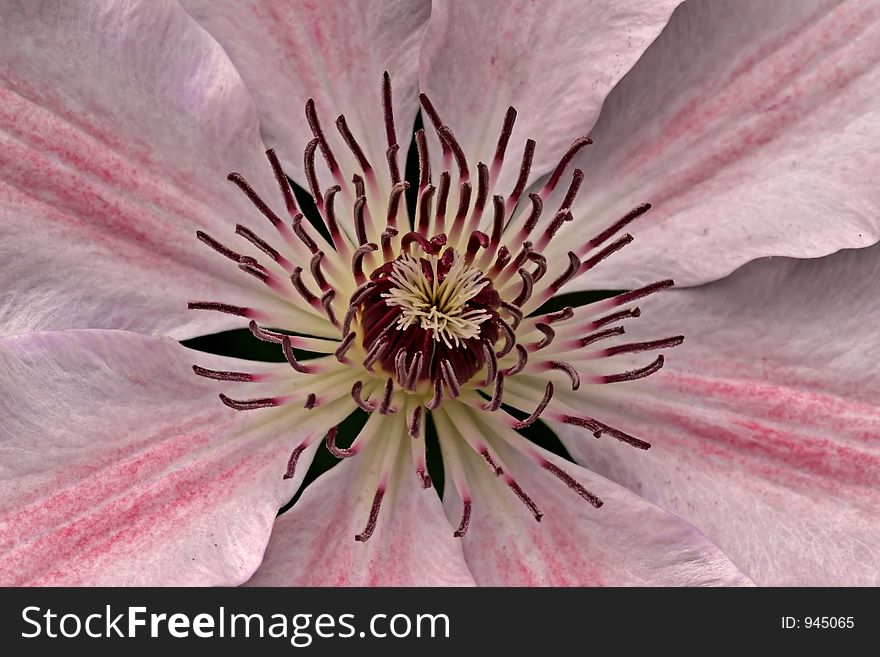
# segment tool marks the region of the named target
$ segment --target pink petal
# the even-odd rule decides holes
[[[272,227],[225,177],[232,169],[244,172],[259,187],[279,196],[259,138],[256,111],[246,89],[219,45],[173,2],[100,1],[85,3],[4,3],[0,59],[0,256],[0,333],[11,334],[37,329],[120,328],[185,337],[230,327],[237,320],[220,314],[187,311],[187,300],[208,298],[237,303],[258,297],[259,284],[195,238],[199,228],[224,241],[241,240],[234,236],[235,222],[248,223],[265,234]]]
[[[396,131],[402,148],[398,156],[402,173],[417,107],[417,51],[431,7],[426,0],[343,0],[325,3],[319,0],[248,0],[232,3],[218,3],[213,0],[183,0],[184,7],[224,46],[252,92],[260,111],[265,142],[277,150],[287,173],[306,188],[303,166],[303,149],[313,137],[303,112],[307,100],[313,97],[321,125],[348,184],[353,171],[360,172],[352,153],[345,145],[333,122],[344,113],[349,127],[382,181],[389,177],[385,156],[387,144],[381,99],[382,74],[386,71],[391,75]],[[318,175],[323,187],[335,184],[319,153]]]
[[[123,332],[74,330],[26,335],[0,340],[0,580],[5,585],[232,585],[247,579],[261,560],[277,510],[297,489],[302,477],[286,481],[281,478],[298,433],[292,422],[232,411],[218,402],[218,389],[233,395],[249,384],[208,381],[193,374],[189,364],[194,361],[230,370],[235,362],[187,350],[171,340]],[[314,448],[301,461],[300,473],[306,470]],[[238,368],[261,365],[237,360]]]
[[[603,586],[639,585],[656,586],[707,586],[750,585],[749,581],[716,546],[689,524],[620,486],[543,450],[539,450],[548,460],[565,471],[605,503],[597,510],[558,479],[500,441],[493,444],[522,488],[544,514],[540,523],[503,483],[486,471],[485,464],[475,462],[472,483],[473,503],[469,529],[462,539],[466,560],[478,584],[492,586]],[[457,519],[461,513],[461,506],[453,487],[447,486],[444,501],[449,517]]]
[[[420,59],[420,84],[475,166],[478,160],[490,167],[507,108],[514,105],[518,113],[501,176],[501,194],[510,192],[517,177],[526,138],[538,140],[532,168],[535,177],[550,171],[575,139],[586,134],[597,118],[606,95],[662,29],[678,0],[644,1],[622,3],[605,0],[535,2],[486,0],[479,2],[435,2]],[[439,141],[432,139],[433,155],[437,155]]]
[[[412,440],[407,436],[388,435],[371,445],[371,449],[334,467],[306,488],[300,500],[278,519],[263,562],[248,584],[259,586],[472,586],[473,581],[462,556],[461,547],[443,513],[443,508],[434,489],[422,489],[409,461],[408,446],[400,442]],[[364,530],[372,505],[377,480],[376,462],[384,449],[402,449],[392,482],[382,501],[375,531],[365,543],[353,538]]]
[[[585,171],[585,181],[575,209],[577,236],[603,228],[637,204],[650,201],[656,207],[630,228],[637,241],[583,278],[582,286],[622,288],[672,276],[678,284],[695,284],[720,278],[750,259],[770,255],[816,257],[847,247],[865,246],[880,239],[878,164],[880,151],[880,7],[874,3],[788,0],[774,3],[733,1],[685,3],[674,15],[669,26],[608,98],[592,135],[596,143],[575,163]]]
[[[685,333],[685,344],[668,353],[664,369],[640,383],[594,386],[590,412],[603,421],[654,444],[644,453],[605,438],[597,440],[585,432],[554,424],[565,445],[579,462],[627,486],[696,525],[732,557],[757,583],[764,585],[877,585],[880,564],[880,381],[875,356],[880,350],[877,328],[880,309],[876,288],[880,275],[880,249],[875,247],[808,261],[778,259],[755,261],[726,280],[692,290],[675,291],[644,302],[642,317],[626,328],[631,340]]]

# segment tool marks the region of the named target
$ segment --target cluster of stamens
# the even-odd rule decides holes
[[[198,375],[220,380],[268,383],[284,391],[270,396],[240,400],[221,395],[223,403],[237,410],[298,406],[307,413],[300,417],[308,435],[292,451],[284,477],[293,477],[299,456],[322,436],[331,454],[347,459],[383,441],[390,443],[375,451],[382,464],[366,526],[356,539],[365,542],[376,528],[382,500],[393,476],[399,438],[411,441],[412,464],[424,489],[432,486],[425,461],[424,430],[427,412],[434,414],[448,475],[464,505],[456,537],[467,532],[472,502],[461,449],[477,454],[540,521],[542,514],[492,446],[498,440],[524,454],[598,509],[602,502],[517,432],[543,417],[588,429],[597,438],[606,435],[644,450],[650,445],[579,411],[569,395],[555,394],[561,384],[577,392],[583,384],[608,384],[644,378],[663,367],[662,354],[646,366],[609,373],[595,372],[595,364],[604,358],[676,346],[682,337],[604,347],[594,346],[624,333],[622,322],[641,314],[632,302],[673,285],[663,281],[579,308],[539,314],[540,307],[567,284],[633,240],[629,233],[612,239],[651,206],[642,204],[575,249],[559,254],[552,241],[572,218],[571,209],[584,175],[576,169],[558,208],[549,215],[544,207],[578,151],[591,142],[585,137],[575,140],[539,191],[527,193],[535,142],[527,140],[513,188],[507,196],[495,193],[516,116],[514,108],[507,111],[491,165],[477,164],[475,182],[463,148],[425,95],[420,100],[442,146],[443,171],[433,180],[425,131],[414,134],[420,163],[415,218],[401,221],[408,182],[401,180],[390,83],[387,73],[382,83],[387,171],[375,169],[341,115],[335,124],[359,171],[348,182],[321,126],[312,100],[306,106],[306,116],[314,137],[304,149],[305,178],[329,240],[303,218],[278,158],[272,150],[266,153],[290,218],[285,222],[237,172],[228,176],[271,223],[281,240],[276,246],[241,224],[235,231],[253,247],[253,255],[241,254],[201,231],[199,239],[266,286],[279,303],[270,308],[234,306],[217,302],[190,302],[190,308],[218,311],[246,317],[256,338],[280,345],[288,366],[258,374],[193,368]],[[337,446],[338,424],[357,407],[371,416],[349,448]],[[319,150],[336,183],[321,191],[315,162]],[[310,360],[298,359],[297,350],[325,354]],[[398,415],[404,416],[394,439],[387,435]],[[501,405],[522,410],[520,420]]]

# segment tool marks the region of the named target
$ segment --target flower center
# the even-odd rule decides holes
[[[242,400],[219,396],[225,405],[241,411],[286,406],[301,441],[292,449],[285,478],[293,477],[300,456],[317,440],[325,439],[328,450],[340,459],[369,453],[376,473],[375,491],[364,530],[354,538],[364,542],[374,532],[385,493],[399,472],[397,461],[407,452],[423,488],[429,488],[424,437],[427,413],[432,413],[449,479],[463,504],[462,518],[454,536],[464,536],[470,521],[472,498],[468,478],[481,471],[499,480],[538,521],[543,515],[501,456],[515,449],[597,509],[603,503],[519,432],[542,417],[583,428],[595,438],[607,436],[643,450],[651,445],[584,413],[584,400],[573,394],[583,386],[614,384],[650,376],[663,366],[663,355],[640,367],[614,360],[609,373],[606,360],[679,345],[683,337],[602,346],[625,331],[622,323],[641,314],[633,302],[671,286],[673,281],[662,281],[578,308],[541,314],[540,307],[570,282],[634,240],[622,230],[651,207],[643,203],[570,251],[556,236],[568,222],[584,173],[575,169],[565,193],[553,194],[578,151],[591,141],[577,138],[537,192],[527,192],[536,142],[527,140],[511,191],[499,194],[502,167],[517,114],[511,107],[505,116],[492,163],[476,163],[476,179],[462,147],[424,94],[419,98],[442,146],[442,172],[433,178],[424,130],[414,134],[419,157],[416,217],[401,217],[401,198],[411,184],[401,179],[388,74],[382,84],[387,170],[374,168],[341,115],[335,124],[358,173],[345,176],[310,100],[305,113],[314,137],[304,152],[305,179],[326,232],[318,232],[303,218],[278,158],[272,150],[266,152],[290,218],[284,221],[237,172],[228,176],[269,221],[280,239],[274,245],[242,224],[235,231],[249,243],[253,254],[241,254],[201,231],[198,238],[269,289],[270,306],[262,293],[260,306],[238,306],[212,301],[193,301],[189,308],[224,312],[248,318],[255,337],[280,345],[289,366],[256,374],[193,367],[198,375],[219,380],[273,385],[273,395]],[[358,407],[370,417],[349,448],[336,445],[338,425]],[[319,151],[335,183],[322,192],[314,160]],[[301,360],[296,350],[325,354],[309,361]],[[503,405],[520,410],[513,416]],[[557,209],[544,212],[552,200]]]

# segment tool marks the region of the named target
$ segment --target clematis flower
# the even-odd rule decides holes
[[[878,575],[878,381],[868,355],[875,349],[877,247],[836,252],[877,242],[880,5],[854,2],[640,2],[636,3],[258,2],[4,2],[0,11],[1,257],[0,571],[6,584],[644,584],[648,585],[871,584]],[[260,363],[193,352],[175,341],[243,325],[284,354],[286,363]],[[280,516],[322,444],[343,462],[322,475]],[[427,423],[435,425],[446,480],[441,501],[426,466]],[[540,419],[556,432],[574,462],[539,447],[521,432]],[[578,307],[543,308],[552,297],[582,290],[625,290]],[[419,175],[405,181],[409,129],[420,109],[426,128],[415,133]],[[353,443],[342,446],[338,426],[355,411],[368,416]],[[320,222],[309,222],[289,180],[309,191]],[[416,197],[414,217],[405,204],[408,183]]]

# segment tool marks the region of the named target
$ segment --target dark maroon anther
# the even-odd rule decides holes
[[[397,160],[397,154],[399,147],[397,140],[395,124],[393,112],[392,91],[390,77],[387,71],[383,73],[382,90],[382,103],[383,113],[388,149],[386,152],[392,184],[397,184],[400,180],[400,175]]]
[[[521,162],[519,174],[513,189],[507,200],[508,209],[512,208],[518,201],[524,191],[527,184],[536,147],[536,142],[532,139],[528,139],[525,145]]]
[[[248,318],[252,312],[249,308],[222,303],[212,302],[195,301],[188,303],[188,309],[216,311]]]
[[[351,389],[351,396],[356,405],[364,411],[370,414],[375,408],[375,404],[371,402],[362,399],[361,395],[363,387],[363,383],[358,380],[353,385]]]
[[[583,170],[575,169],[573,173],[572,180],[564,198],[560,205],[560,209],[565,208],[571,208],[573,204],[583,180],[584,176]]]
[[[545,316],[545,321],[549,324],[570,320],[574,317],[574,310],[570,305],[560,310],[549,314]]]
[[[281,344],[284,334],[259,327],[256,321],[251,320],[249,323],[249,331],[259,340],[270,343]]]
[[[684,336],[680,335],[659,340],[628,344],[611,347],[604,350],[604,355],[610,357],[618,354],[629,353],[633,353],[673,347],[680,345],[684,340]]]
[[[388,208],[386,218],[386,226],[394,228],[397,224],[397,214],[399,210],[399,206],[400,200],[405,190],[409,188],[409,183],[405,182],[398,182],[393,186],[389,195]]]
[[[260,250],[269,256],[274,261],[282,265],[287,263],[287,260],[273,247],[267,242],[254,233],[252,230],[238,223],[235,232],[246,239]]]
[[[491,244],[496,246],[500,243],[501,237],[504,227],[505,212],[504,199],[499,195],[493,195],[493,218],[492,225]]]
[[[573,216],[569,208],[563,208],[556,213],[545,233],[544,238],[540,241],[544,244],[549,243],[556,235],[563,224],[573,219]]]
[[[506,246],[502,246],[498,251],[496,259],[491,272],[495,273],[500,272],[507,265],[510,260],[511,256],[510,252]]]
[[[356,283],[360,285],[366,282],[366,276],[363,270],[363,258],[369,253],[378,250],[378,246],[372,242],[358,247],[355,251],[352,257],[352,271],[354,274]]]
[[[453,366],[447,359],[441,362],[441,366],[443,381],[446,385],[449,391],[451,399],[457,398],[461,393],[460,385]]]
[[[396,377],[399,383],[401,383],[405,380],[406,376],[405,362],[407,355],[406,350],[402,350],[397,353],[394,359],[395,371]]]
[[[404,252],[408,252],[410,247],[413,243],[417,243],[426,254],[431,254],[436,253],[434,245],[425,237],[421,234],[417,232],[407,232],[401,239],[401,250]]]
[[[536,283],[542,278],[548,269],[547,260],[544,256],[536,252],[532,252],[528,254],[527,259],[535,263],[536,264],[536,268],[532,275],[534,284]]]
[[[197,231],[196,234],[198,239],[210,247],[217,252],[234,262],[238,263],[242,257],[242,255],[230,249],[203,231]]]
[[[674,280],[668,279],[650,284],[641,288],[617,295],[608,300],[615,305],[622,305],[637,299],[643,298],[661,290],[674,286]]]
[[[427,96],[422,92],[419,97],[422,106],[429,118],[435,130],[438,134],[442,149],[444,161],[448,160],[451,154],[451,147],[440,134],[440,130],[444,125],[437,111]]]
[[[309,393],[305,401],[304,406],[305,410],[310,410],[314,409],[317,405],[317,396],[313,393]]]
[[[429,489],[432,485],[432,480],[430,476],[426,473],[423,466],[419,465],[416,470],[416,473],[419,479],[421,487],[424,489]]]
[[[285,174],[278,158],[274,150],[270,148],[266,151],[266,155],[270,163],[274,176],[285,201],[285,205],[291,217],[298,213],[297,205],[288,180]]]
[[[653,374],[661,369],[664,363],[664,355],[659,355],[652,363],[644,367],[617,374],[601,376],[600,383],[614,383],[637,380],[644,378]]]
[[[578,275],[581,264],[580,260],[574,252],[568,251],[569,265],[564,273],[556,279],[550,286],[553,291],[557,291],[567,283]]]
[[[329,289],[321,296],[320,301],[321,305],[329,321],[335,326],[339,326],[335,313],[332,307],[332,303],[336,295],[336,291],[332,289]]]
[[[466,181],[461,183],[460,188],[460,194],[459,205],[454,222],[456,225],[460,225],[466,216],[470,206],[470,202],[472,191],[472,185]]]
[[[542,349],[550,345],[555,337],[555,330],[548,324],[541,322],[535,323],[535,328],[545,336],[540,341],[535,344],[535,348],[538,350]]]
[[[543,397],[536,408],[530,416],[523,420],[515,424],[513,428],[518,429],[522,429],[530,426],[535,423],[551,401],[554,391],[554,387],[552,381],[548,381],[545,390]]]
[[[435,214],[435,229],[439,232],[443,232],[446,230],[445,221],[451,178],[448,171],[443,171],[440,176],[438,188],[437,203]]]
[[[601,340],[618,335],[624,334],[624,327],[618,326],[593,333],[584,337],[579,339],[580,346],[582,347],[587,346]]]
[[[443,397],[443,392],[441,379],[438,377],[433,380],[433,394],[431,399],[426,405],[427,410],[434,410],[442,403]]]
[[[631,210],[618,221],[607,229],[600,233],[586,244],[586,249],[591,249],[600,245],[631,222],[646,213],[652,207],[650,203],[644,203]]]
[[[340,362],[344,362],[345,355],[353,344],[357,334],[353,332],[349,332],[340,343],[339,347],[335,350],[334,355]]]
[[[461,538],[466,534],[470,520],[472,503],[470,499],[465,499],[463,502],[462,516],[458,527],[453,534],[455,538]]]
[[[239,269],[251,275],[264,283],[268,283],[269,279],[269,276],[264,268],[257,264],[245,263],[247,264],[240,264]]]
[[[550,472],[555,476],[565,483],[568,487],[579,495],[594,507],[599,509],[604,503],[595,495],[589,491],[578,482],[570,475],[554,464],[546,460],[542,463],[542,467]]]
[[[593,143],[589,137],[584,136],[575,140],[563,156],[542,190],[541,195],[545,198],[553,191],[562,175],[577,153],[583,147]]]
[[[479,450],[480,454],[484,459],[491,470],[495,476],[500,476],[504,474],[503,469],[496,463],[491,454],[487,448],[484,447]]]
[[[640,318],[641,312],[639,307],[634,307],[609,314],[591,322],[592,328],[598,328],[614,322],[629,318]]]
[[[330,286],[325,277],[321,268],[322,262],[325,256],[323,251],[319,251],[314,254],[310,260],[310,271],[322,292],[326,292],[330,290]]]
[[[503,300],[500,305],[505,310],[510,314],[513,320],[511,328],[515,331],[519,326],[523,318],[523,314],[521,309]]]
[[[469,169],[466,157],[452,130],[449,126],[443,125],[437,131],[442,141],[448,144],[456,161],[456,164],[459,170],[459,177],[461,181],[469,181]]]
[[[238,400],[232,399],[220,392],[219,397],[223,404],[230,408],[239,411],[253,410],[278,406],[280,401],[276,397],[261,398],[246,400]]]
[[[363,177],[362,177],[356,173],[352,175],[352,182],[355,188],[355,198],[361,197],[366,195],[366,189]]]
[[[489,174],[485,165],[481,161],[478,165],[478,177],[477,194],[475,202],[475,215],[481,216],[486,204],[488,198],[489,188]]]
[[[522,280],[522,285],[520,293],[512,302],[513,305],[521,308],[526,301],[531,297],[533,291],[534,281],[532,274],[523,268],[519,268],[518,273]]]
[[[336,160],[326,140],[315,109],[315,104],[314,100],[310,98],[306,103],[305,110],[306,117],[310,128],[330,171],[334,174],[339,168]]]
[[[497,364],[497,358],[490,344],[483,342],[482,347],[482,351],[487,370],[487,374],[482,386],[488,386],[496,378],[498,362]]]
[[[430,222],[431,204],[436,188],[432,185],[428,183],[421,191],[419,196],[418,213],[418,231],[423,234],[428,233]]]
[[[362,533],[356,535],[355,540],[359,542],[366,542],[374,532],[383,497],[385,492],[384,487],[378,487],[375,493],[366,527],[365,528]]]
[[[336,125],[339,132],[345,142],[357,160],[360,167],[367,177],[372,176],[372,166],[366,157],[362,149],[358,143],[355,137],[350,130],[344,115],[340,115],[336,120]]]
[[[323,198],[321,194],[315,166],[315,154],[319,143],[319,139],[313,139],[307,145],[304,151],[304,172],[311,196],[314,200],[319,211],[323,209]]]
[[[228,174],[227,179],[236,184],[248,198],[255,207],[276,227],[283,222],[278,216],[263,200],[253,189],[242,175],[236,171]]]
[[[318,297],[308,289],[302,279],[302,268],[297,266],[294,269],[290,276],[291,281],[294,287],[306,302],[314,306],[319,303]]]
[[[292,227],[294,233],[303,243],[312,254],[318,252],[318,247],[316,243],[308,234],[303,224],[303,220],[304,218],[302,214],[298,214],[293,218]]]
[[[497,358],[502,358],[508,354],[513,349],[516,344],[516,336],[512,328],[503,320],[499,317],[497,317],[497,326],[500,330],[505,340],[504,344],[501,349],[496,351]]]
[[[389,341],[383,337],[375,341],[367,352],[363,364],[364,368],[368,370],[372,370],[373,366],[384,357],[386,351],[389,345]]]
[[[540,522],[543,516],[534,502],[523,490],[516,481],[511,478],[509,478],[506,483],[517,496],[530,511],[533,515],[536,521]]]
[[[298,460],[301,454],[304,450],[306,446],[305,444],[301,444],[293,450],[288,461],[286,471],[282,478],[286,480],[293,478]]]
[[[568,363],[563,361],[551,361],[549,365],[551,369],[564,372],[569,378],[571,382],[571,387],[573,391],[578,389],[580,386],[580,377],[576,369]]]
[[[337,251],[342,251],[346,247],[340,231],[335,211],[335,197],[341,190],[340,185],[333,185],[326,190],[324,196],[324,201],[323,216],[327,227]]]
[[[529,241],[522,242],[522,247],[517,255],[511,263],[511,267],[518,270],[526,261],[529,255],[533,250],[533,243]]]
[[[423,355],[420,351],[414,358],[409,370],[406,374],[405,380],[403,384],[406,389],[413,391],[416,389],[416,385],[419,379],[421,378],[424,366]]]
[[[423,411],[423,407],[420,405],[415,408],[408,424],[408,432],[411,438],[415,439],[419,438],[421,431],[421,422]]]
[[[480,248],[486,249],[490,243],[490,238],[483,232],[476,230],[471,233],[468,241],[466,249],[465,259],[469,264],[473,262],[475,256]]]
[[[256,375],[250,373],[227,371],[213,370],[201,367],[193,364],[192,368],[195,374],[210,379],[224,381],[249,382],[257,380]]]
[[[498,410],[501,406],[503,397],[504,383],[504,375],[499,372],[495,378],[492,398],[489,403],[482,405],[483,410],[493,412]]]
[[[390,403],[391,405],[392,394],[394,389],[393,380],[390,378],[386,380],[383,391],[383,396],[378,409],[380,414],[392,414]]]
[[[521,239],[529,236],[534,229],[539,219],[543,209],[543,201],[539,195],[531,192],[528,196],[532,204],[532,208],[530,214],[525,223],[521,235]]]
[[[606,434],[620,441],[642,450],[646,450],[650,448],[651,444],[602,423],[592,418],[564,415],[559,419],[564,423],[589,429],[593,432],[594,437],[598,438]]]
[[[300,373],[305,374],[311,372],[310,368],[299,363],[296,358],[292,346],[291,341],[289,336],[284,335],[281,340],[282,347],[284,355],[287,361],[294,370]]]
[[[356,237],[358,245],[364,245],[367,241],[365,217],[366,196],[358,196],[353,207],[353,215]]]
[[[507,376],[512,376],[517,374],[525,368],[528,360],[528,351],[521,344],[516,344],[515,347],[517,354],[517,362],[511,367],[505,370],[504,373]]]
[[[418,130],[415,134],[415,139],[417,148],[419,167],[419,191],[423,190],[430,182],[431,175],[430,162],[428,153],[427,140],[424,130]]]
[[[502,165],[508,144],[512,134],[517,114],[515,108],[511,106],[507,110],[494,154],[492,168],[492,178],[496,179]]]
[[[578,273],[583,273],[593,268],[600,262],[632,242],[634,238],[629,233],[622,236],[583,262]]]
[[[325,443],[328,450],[333,456],[339,459],[343,459],[352,457],[356,455],[357,451],[345,448],[339,448],[336,444],[336,440],[338,433],[338,426],[333,426],[328,432],[325,438]]]

